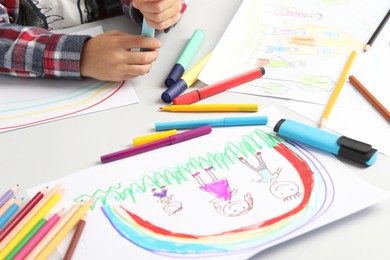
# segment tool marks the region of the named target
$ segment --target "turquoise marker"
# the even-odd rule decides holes
[[[143,21],[141,33],[142,36],[153,37],[155,36],[155,29],[149,26],[147,23],[145,18],[143,18]],[[150,49],[144,48],[139,49],[142,51],[150,51]]]
[[[322,129],[309,126],[296,122],[292,120],[282,119],[274,126],[274,131],[284,138],[289,139],[303,143],[345,158],[358,162],[367,166],[371,166],[376,160],[378,152],[370,145],[344,136],[340,136],[323,130]]]
[[[196,29],[198,30],[195,30],[192,36],[188,42],[185,47],[172,69],[164,82],[167,87],[169,87],[179,80],[181,76],[182,76],[195,55],[199,49],[202,42],[203,42],[205,35],[204,36],[204,31],[200,29]]]
[[[206,125],[209,125],[213,127],[243,126],[254,125],[265,125],[268,121],[268,117],[264,116],[258,116],[254,117],[233,117],[229,118],[211,119],[200,120],[184,121],[169,122],[155,123],[155,130],[158,131],[176,129],[188,129],[195,128]]]

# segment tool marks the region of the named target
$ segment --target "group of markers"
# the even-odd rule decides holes
[[[83,230],[86,222],[86,214],[94,200],[84,202],[80,201],[75,203],[71,208],[66,211],[62,209],[54,213],[50,212],[61,198],[65,190],[59,184],[50,190],[46,187],[38,192],[22,207],[22,199],[15,199],[19,186],[16,185],[4,193],[0,199],[0,259],[5,260],[11,259],[18,260],[47,259],[65,237],[75,228],[75,230],[65,255],[64,259],[69,260],[71,259]]]
[[[187,93],[180,95],[194,83],[212,53],[207,54],[203,59],[190,70],[186,71],[190,62],[199,48],[204,38],[204,30],[196,29],[164,82],[168,88],[162,93],[161,98],[165,103],[174,104],[161,107],[160,111],[181,112],[255,112],[259,110],[257,104],[192,104],[200,100],[261,77],[265,74],[264,68],[260,67]],[[267,116],[257,116],[253,117],[236,117],[186,121],[155,123],[155,130],[161,132],[132,139],[134,147],[100,156],[101,163],[106,163],[132,156],[166,146],[178,143],[211,133],[213,127],[223,127],[257,125],[265,125],[269,122]],[[283,137],[303,143],[352,160],[370,167],[375,162],[378,152],[369,145],[344,136],[340,136],[290,120],[281,119],[274,127],[274,131]],[[153,33],[147,33],[148,25],[144,22],[143,30],[145,35],[153,37]],[[181,133],[176,132],[183,129],[191,129]]]

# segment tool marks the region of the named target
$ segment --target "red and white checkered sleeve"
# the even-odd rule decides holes
[[[14,5],[10,5],[8,0],[6,8],[0,1],[0,73],[14,76],[25,77],[58,78],[77,79],[81,79],[80,70],[80,62],[81,52],[84,42],[91,36],[55,34],[41,28],[21,26],[12,22],[17,16],[18,7]]]

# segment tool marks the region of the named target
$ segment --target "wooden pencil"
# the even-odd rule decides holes
[[[39,260],[44,260],[48,258],[58,245],[73,228],[84,215],[90,208],[93,201],[93,199],[91,199],[85,203],[78,209],[64,226],[39,254],[36,259]]]
[[[0,253],[6,245],[11,241],[28,222],[40,209],[60,188],[60,185],[57,185],[48,192],[28,213],[12,230],[0,243]]]
[[[46,187],[35,194],[26,204],[16,215],[0,232],[0,243],[19,223],[37,204],[44,196],[49,188]]]
[[[75,231],[72,238],[65,255],[64,260],[71,260],[77,246],[79,240],[86,224],[86,215],[84,215],[80,220],[78,223]]]
[[[372,45],[376,39],[377,37],[380,33],[389,19],[390,17],[390,8],[389,10],[381,22],[378,26],[376,30],[374,32],[372,36],[371,36],[364,49],[364,52],[368,50]]]
[[[41,219],[42,219],[61,198],[64,191],[65,190],[58,190],[60,191],[54,193],[45,203],[27,222],[20,230],[9,242],[0,252],[0,259],[4,259],[27,234],[39,221]]]
[[[19,187],[19,185],[16,185],[14,186],[5,192],[0,198],[0,208],[10,199],[12,198],[17,191]]]
[[[350,70],[357,54],[357,52],[356,51],[352,51],[348,60],[346,64],[334,89],[327,105],[325,108],[324,112],[321,119],[320,126],[321,127],[326,123],[335,103],[336,103],[337,98],[344,84]]]
[[[50,218],[45,224],[28,242],[18,253],[14,258],[14,260],[23,260],[35,247],[43,238],[55,225],[58,222],[62,215],[64,211],[64,209],[62,209],[59,211],[51,217]]]
[[[390,113],[374,96],[365,88],[361,82],[356,79],[357,78],[352,75],[349,78],[349,80],[354,87],[374,106],[381,115],[385,117],[388,122],[390,122]]]
[[[78,202],[74,204],[56,224],[39,242],[31,251],[25,258],[25,260],[31,260],[36,259],[36,258],[39,254],[46,246],[56,235],[79,208],[82,202]]]

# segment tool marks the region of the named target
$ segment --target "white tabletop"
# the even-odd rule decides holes
[[[140,100],[137,104],[30,127],[0,134],[0,144],[1,154],[0,158],[1,172],[0,191],[4,191],[16,183],[27,189],[89,167],[98,163],[101,155],[108,151],[119,150],[129,146],[133,137],[153,133],[154,122],[181,120],[198,118],[197,114],[164,113],[157,110],[163,105],[160,96],[164,89],[163,82],[195,28],[202,28],[205,32],[206,38],[194,60],[198,60],[213,49],[242,1],[210,0],[192,0],[181,22],[167,34],[156,35],[163,43],[158,61],[154,63],[152,70],[148,75],[131,81]],[[254,259],[364,259],[390,259],[390,249],[388,235],[390,231],[390,199],[370,208],[260,253]],[[368,168],[361,168],[346,163],[359,177],[374,185],[390,191],[390,158],[380,154],[375,164]],[[307,120],[282,107],[283,100],[227,92],[208,98],[207,103],[259,103],[260,109],[274,104],[287,115],[303,122]],[[88,24],[64,31],[65,33],[102,24],[104,31],[117,30],[139,34],[141,29],[136,27],[126,17],[122,16],[96,23]],[[217,114],[209,113],[201,116],[212,118]]]

